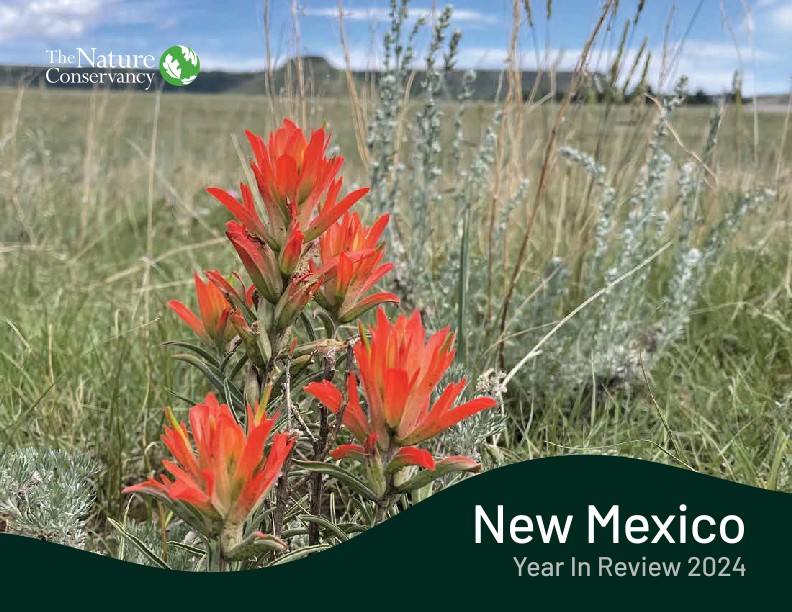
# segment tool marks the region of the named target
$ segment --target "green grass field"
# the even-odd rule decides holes
[[[0,171],[4,185],[0,201],[0,443],[16,446],[45,445],[94,456],[102,469],[97,479],[98,512],[118,516],[124,502],[120,488],[132,478],[158,468],[163,404],[180,404],[169,391],[196,398],[206,392],[205,383],[172,357],[164,341],[189,335],[165,305],[169,299],[192,300],[191,273],[206,268],[234,269],[238,264],[222,233],[227,213],[204,192],[208,185],[232,186],[243,177],[231,137],[248,128],[264,134],[295,107],[273,106],[265,97],[0,90]],[[689,466],[699,471],[753,485],[789,490],[792,486],[788,435],[792,400],[792,243],[790,237],[792,155],[786,114],[751,114],[747,104],[742,113],[727,107],[704,202],[707,224],[719,219],[735,191],[763,185],[778,190],[770,205],[750,216],[707,274],[687,328],[646,376],[627,389],[602,384],[530,396],[512,388],[508,396],[509,427],[498,442],[506,461],[574,452],[612,453]],[[518,300],[526,299],[551,255],[577,262],[590,243],[592,201],[589,183],[581,171],[557,161],[554,165],[516,290]],[[559,144],[599,153],[617,190],[630,183],[645,160],[646,145],[658,111],[654,105],[605,107],[582,104],[569,108]],[[497,151],[495,180],[513,185],[515,172],[535,180],[542,165],[542,151],[559,105],[533,103],[502,123],[510,138]],[[345,156],[347,181],[365,183],[367,174],[355,137],[348,100],[310,100],[305,107],[309,128],[328,122],[334,142]],[[675,161],[686,161],[705,141],[710,108],[682,107],[672,122],[675,133],[665,147]],[[493,106],[472,104],[465,117],[465,141],[473,152],[491,118]],[[516,208],[499,247],[512,267],[528,205]],[[477,372],[498,365],[487,347],[478,346],[470,361]],[[514,329],[515,339],[508,355],[526,353],[532,346],[519,337],[528,330]],[[457,180],[444,157],[439,191]],[[475,228],[486,224],[486,200],[472,218]],[[558,319],[588,296],[572,293]],[[455,106],[443,106],[448,141]],[[439,209],[432,221],[441,237],[445,221]],[[674,194],[664,197],[673,219]],[[399,204],[408,217],[410,198]],[[541,354],[532,367],[544,367]]]

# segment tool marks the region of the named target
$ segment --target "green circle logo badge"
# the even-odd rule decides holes
[[[160,61],[160,71],[165,81],[174,86],[184,86],[193,82],[198,75],[200,68],[200,62],[198,57],[194,50],[184,45],[176,45],[167,49],[162,55]]]

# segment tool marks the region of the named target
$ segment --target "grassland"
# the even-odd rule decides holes
[[[111,514],[121,511],[123,482],[158,465],[162,406],[173,403],[172,388],[189,397],[200,397],[204,383],[173,360],[163,341],[187,336],[184,327],[164,307],[169,298],[189,299],[192,272],[206,267],[232,269],[236,263],[222,233],[226,213],[203,191],[208,184],[230,186],[242,177],[231,137],[248,128],[265,134],[278,116],[295,111],[261,97],[0,90],[0,174],[3,184],[0,207],[0,442],[15,445],[45,445],[93,455],[102,467],[97,481],[98,507]],[[662,359],[644,384],[630,390],[577,391],[573,402],[564,394],[539,401],[514,400],[510,405],[510,426],[500,443],[508,460],[572,452],[610,452],[689,466],[706,473],[768,488],[792,489],[788,435],[792,402],[792,249],[790,235],[792,152],[785,114],[753,114],[729,106],[723,123],[706,208],[707,217],[716,220],[734,191],[762,184],[778,190],[772,206],[751,217],[708,275],[685,335]],[[653,104],[609,107],[579,104],[568,112],[560,143],[599,153],[617,187],[629,183],[639,170],[657,111]],[[558,163],[554,168],[516,292],[523,298],[549,256],[571,257],[585,248],[589,222],[588,182],[576,171]],[[366,181],[347,99],[313,100],[305,107],[308,123],[315,127],[326,121],[347,161],[346,174],[353,183]],[[519,139],[509,141],[519,154],[510,158],[523,174],[536,178],[557,105],[535,103],[523,110]],[[673,121],[675,135],[668,149],[674,160],[686,160],[704,141],[709,108],[683,107]],[[478,143],[493,112],[493,105],[473,104],[466,115],[465,142]],[[514,258],[518,234],[507,234],[503,247]],[[522,227],[526,212],[517,210],[511,223]],[[453,184],[448,164],[441,181]],[[455,109],[450,103],[442,108],[449,118]]]

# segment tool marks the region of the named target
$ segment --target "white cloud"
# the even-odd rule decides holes
[[[79,36],[91,25],[97,22],[103,4],[101,0],[38,0],[31,2],[20,2],[8,3],[0,6],[0,43],[16,38],[32,36],[49,38],[66,36],[70,37]]]
[[[714,60],[719,61],[747,61],[755,58],[758,61],[771,61],[779,59],[778,54],[764,49],[745,47],[740,48],[731,43],[715,43],[703,41],[690,40],[684,43],[682,53],[685,55],[694,56],[700,59]]]
[[[166,12],[163,8],[167,0],[146,0],[132,4],[121,0],[11,0],[0,5],[0,42],[6,42],[13,39],[34,38],[54,39],[61,38],[76,38],[103,23],[118,23],[131,24],[158,23]]]
[[[766,13],[764,21],[768,26],[771,29],[777,32],[792,33],[792,3],[784,4],[771,9]]]
[[[751,35],[755,32],[756,26],[756,21],[751,12],[746,12],[742,21],[741,26],[741,31],[745,32]]]
[[[344,8],[343,13],[344,19],[349,21],[382,22],[390,21],[389,9],[383,8]],[[495,23],[498,19],[493,15],[470,9],[454,9],[451,21],[464,22]],[[301,14],[307,17],[330,18],[334,19],[338,17],[338,10],[334,8],[314,8],[304,7]],[[416,19],[420,17],[430,19],[432,15],[432,8],[410,8],[409,13],[409,19]]]
[[[106,12],[105,16],[107,21],[127,25],[155,24],[159,28],[173,27],[178,21],[178,17],[186,15],[191,9],[184,9],[180,7],[177,12],[171,0],[111,0],[105,4],[115,3],[112,11]]]
[[[792,0],[783,0],[779,2],[775,0],[760,0],[753,7],[749,7],[746,11],[742,26],[744,31],[751,33],[759,32],[764,35],[792,34]]]

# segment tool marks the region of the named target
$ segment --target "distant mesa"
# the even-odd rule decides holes
[[[308,94],[319,97],[347,96],[346,74],[343,68],[334,66],[323,56],[307,55],[288,59],[270,71],[257,71],[239,72],[227,70],[202,70],[197,79],[187,87],[179,88],[179,93],[231,94],[277,94],[294,91],[300,71],[304,76]],[[90,83],[49,83],[46,77],[48,66],[0,65],[0,87],[16,87],[24,83],[31,87],[52,88],[89,89],[94,86]],[[536,99],[552,94],[557,99],[566,94],[573,77],[573,71],[540,72],[527,70],[520,73],[524,98],[532,97]],[[491,101],[503,97],[507,89],[506,76],[503,69],[477,69],[471,97],[476,100]],[[468,70],[455,69],[448,75],[442,96],[450,99],[456,99],[462,91],[464,73]],[[584,95],[590,93],[601,94],[607,78],[601,73],[590,73],[585,79],[580,93]],[[360,85],[377,84],[383,73],[377,70],[354,70],[351,75]],[[416,70],[412,91],[420,95],[423,70]],[[72,68],[60,66],[61,71],[96,72],[95,68]],[[104,86],[114,89],[131,89],[126,85],[115,83]],[[162,84],[161,74],[154,74],[154,87]]]

